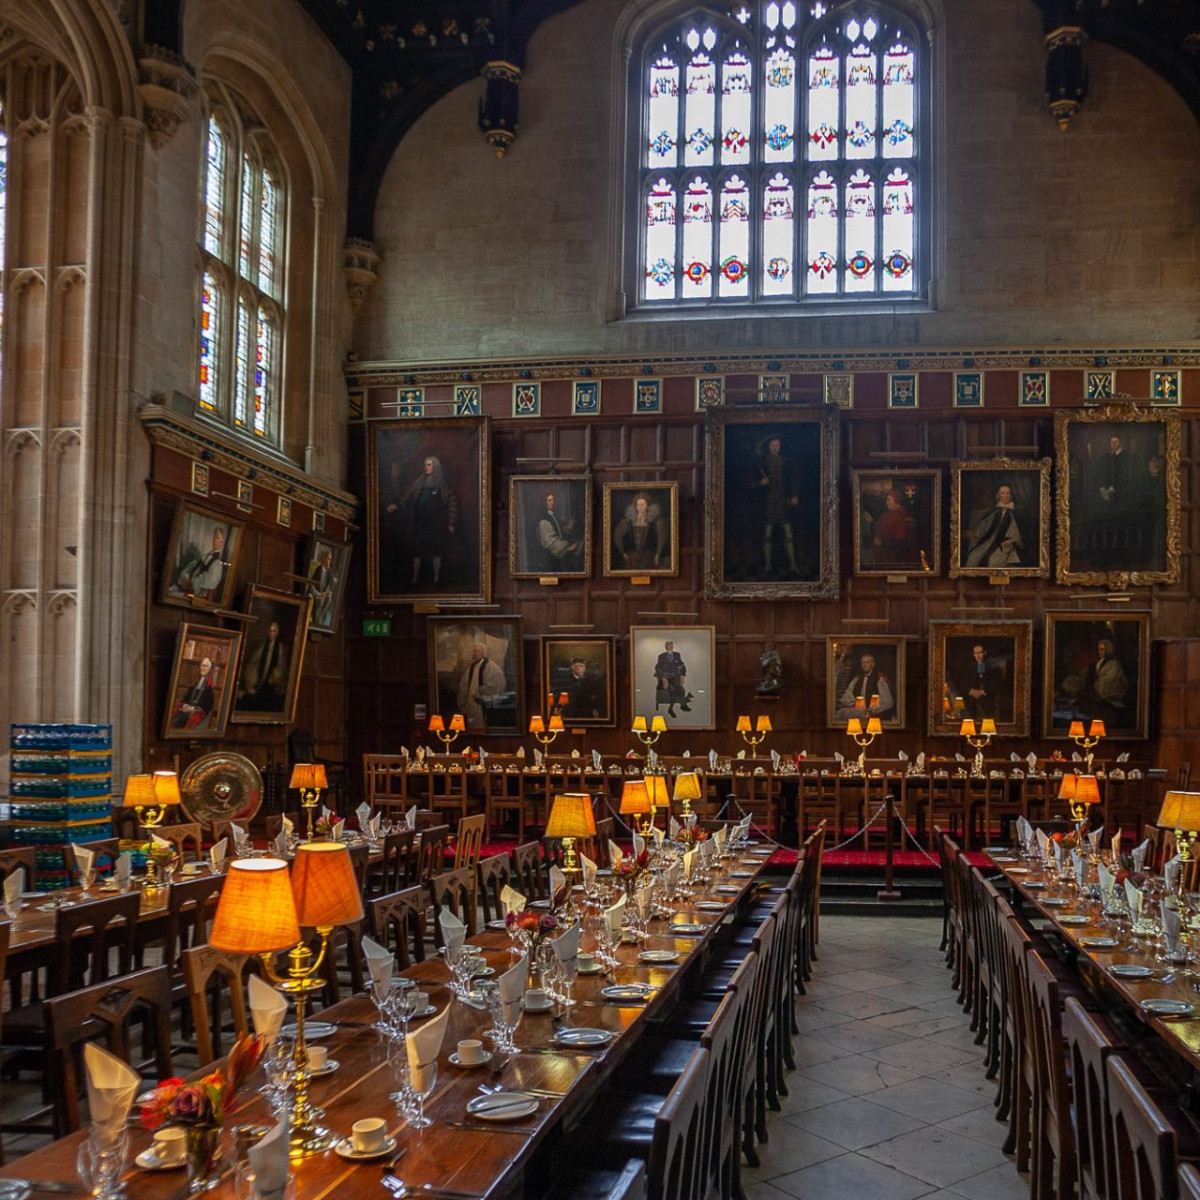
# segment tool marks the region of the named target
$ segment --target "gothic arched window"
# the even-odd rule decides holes
[[[925,299],[930,278],[929,73],[920,31],[913,21],[872,0],[748,0],[725,12],[697,9],[647,38],[634,68],[637,87],[638,192],[633,306],[643,311],[705,307],[836,305]]]

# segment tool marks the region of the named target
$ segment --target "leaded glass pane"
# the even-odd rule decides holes
[[[682,293],[685,298],[709,298],[712,294],[712,209],[713,195],[710,185],[702,178],[696,176],[688,186],[684,204],[683,245],[683,260],[684,264]]]
[[[914,266],[914,206],[912,181],[903,168],[893,167],[886,180],[883,191],[882,218],[882,238],[883,254],[881,276],[882,289],[886,292],[902,292],[911,290]]]
[[[847,294],[860,294],[874,291],[876,278],[875,245],[875,192],[873,179],[865,170],[859,169],[850,177],[845,190],[845,272],[843,286]]]
[[[791,180],[777,172],[766,184],[763,205],[763,266],[762,289],[764,295],[787,295],[793,290],[793,251],[795,234],[794,189]]]
[[[269,171],[264,169],[261,178],[259,212],[259,248],[258,277],[259,287],[271,295],[276,295],[276,265],[278,225],[279,190]]]
[[[258,205],[255,202],[255,172],[253,163],[248,156],[243,158],[240,193],[239,234],[239,272],[245,278],[251,277],[251,264],[253,260],[254,228]]]
[[[653,167],[675,166],[678,162],[677,140],[679,117],[679,66],[673,59],[664,56],[651,66],[648,102],[647,145],[648,164]]]
[[[846,131],[845,138],[845,157],[851,160],[873,158],[876,151],[876,55],[865,43],[858,43],[848,54],[846,64],[845,114]]]
[[[219,332],[221,296],[212,274],[205,273],[202,282],[200,317],[199,362],[199,380],[198,397],[201,407],[210,412],[219,412],[217,358],[217,343]]]
[[[807,223],[808,253],[806,291],[811,294],[834,294],[837,289],[837,274],[839,211],[836,182],[828,172],[822,170],[813,179],[808,188]]]
[[[722,67],[722,138],[721,161],[727,164],[743,164],[750,162],[750,141],[752,125],[752,66],[746,52],[739,48],[728,54]]]
[[[795,152],[795,58],[786,49],[780,48],[771,53],[767,59],[764,113],[763,160],[769,163],[792,162]]]
[[[718,287],[719,296],[745,297],[749,290],[750,236],[750,198],[747,184],[735,174],[723,186],[721,194],[719,237],[719,256],[721,275]]]
[[[226,161],[226,146],[224,136],[217,121],[209,117],[206,148],[204,199],[204,248],[211,254],[224,257],[223,241],[226,215],[225,183]]]
[[[914,151],[915,92],[914,81],[914,53],[904,42],[897,42],[885,53],[882,95],[882,149],[884,158],[912,158]]]
[[[686,145],[684,151],[684,163],[689,166],[711,166],[714,160],[713,151],[715,132],[716,69],[713,60],[704,50],[695,54],[688,64],[686,73],[685,126]]]
[[[240,300],[238,306],[237,334],[235,356],[235,420],[238,425],[246,427],[250,424],[250,389],[249,376],[251,349],[251,306],[244,300]]]
[[[263,436],[267,433],[268,398],[274,371],[274,329],[264,309],[260,306],[257,312],[256,341],[256,355],[254,381],[254,408],[252,416],[252,430],[256,435]]]
[[[808,80],[808,159],[816,161],[835,159],[838,155],[840,132],[840,60],[828,46],[821,46],[809,57]]]
[[[665,178],[660,178],[651,188],[646,202],[645,255],[646,299],[674,299],[677,270],[676,255],[676,220],[677,200],[675,190]]]

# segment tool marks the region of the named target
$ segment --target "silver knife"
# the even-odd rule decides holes
[[[65,1182],[15,1179],[7,1181],[17,1185],[29,1186],[31,1190],[62,1194],[83,1193],[84,1189],[80,1185]]]

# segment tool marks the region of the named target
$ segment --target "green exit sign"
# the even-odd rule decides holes
[[[381,637],[389,637],[391,633],[391,618],[368,618],[363,620],[363,636],[368,638]]]

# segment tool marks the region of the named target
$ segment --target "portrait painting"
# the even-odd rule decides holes
[[[791,409],[781,406],[762,410],[715,410],[708,413],[706,435],[706,594],[714,598],[835,597],[838,586],[837,411],[833,409]]]
[[[605,577],[672,576],[678,575],[678,485],[672,482],[605,483],[603,492],[604,572]]]
[[[243,637],[241,631],[205,627],[184,622],[180,630],[172,669],[162,735],[165,740],[185,740],[222,737],[226,731]]]
[[[368,598],[371,603],[416,602],[486,603],[490,597],[490,425],[485,418],[412,419],[371,423],[368,432]]]
[[[516,736],[525,734],[523,702],[523,648],[520,618],[516,616],[460,617],[429,617],[428,642],[431,714],[441,714],[448,728],[453,714],[462,714],[468,739],[488,735]]]
[[[591,570],[591,477],[541,475],[537,476],[515,476],[510,481],[509,512],[509,574],[515,578],[541,577],[587,578]]]
[[[634,717],[644,716],[648,727],[655,716],[662,716],[668,728],[706,730],[715,728],[715,626],[632,626],[631,631],[631,657],[630,670],[632,713]]]
[[[249,588],[244,611],[254,619],[246,624],[245,649],[238,675],[231,720],[235,724],[286,724],[294,719],[306,639],[311,601],[309,597],[276,591],[256,584]]]
[[[615,690],[615,637],[608,635],[585,636],[547,635],[542,638],[542,694],[546,699],[546,712],[557,712],[567,726],[613,727],[616,723]]]
[[[853,638],[832,635],[827,638],[827,722],[830,728],[844,729],[849,719],[878,717],[885,728],[903,728],[905,724],[905,639],[901,637]]]
[[[950,577],[1049,577],[1050,567],[1050,490],[1051,460],[1047,458],[1028,463],[1004,459],[952,463]]]
[[[1145,740],[1149,735],[1150,615],[1146,614],[1072,613],[1047,613],[1043,699],[1043,736],[1066,737],[1072,722],[1081,721],[1087,729],[1093,720],[1103,720],[1107,737]]]
[[[1111,405],[1055,415],[1057,467],[1056,528],[1056,575],[1058,582],[1119,588],[1178,581],[1180,572],[1180,424],[1176,414],[1140,410],[1130,405]]]
[[[978,727],[984,719],[994,720],[998,737],[1028,737],[1029,727],[1032,626],[1030,621],[986,622],[934,620],[929,623],[928,726],[929,735],[957,736],[963,720],[970,717]]]
[[[177,506],[163,571],[160,599],[164,604],[198,608],[228,608],[232,598],[235,571],[244,533],[243,523],[199,507],[182,499]]]
[[[347,575],[352,545],[320,534],[313,534],[308,537],[304,551],[302,571],[306,581],[307,592],[312,601],[309,622],[309,631],[325,634],[335,634],[340,622],[346,587]]]
[[[855,573],[862,576],[925,573],[936,575],[940,573],[941,520],[941,471],[931,469],[906,471],[878,470],[859,470],[852,473]]]

